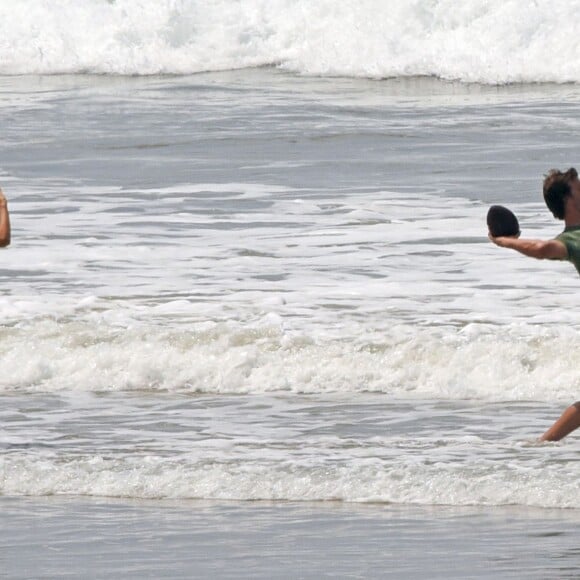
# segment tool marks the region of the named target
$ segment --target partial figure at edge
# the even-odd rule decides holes
[[[571,168],[564,172],[554,169],[550,170],[543,182],[543,195],[547,206],[556,219],[564,220],[565,226],[564,231],[552,240],[523,239],[516,236],[510,237],[494,237],[489,233],[490,240],[498,246],[516,250],[526,256],[541,259],[567,260],[574,264],[580,275],[580,182],[576,168]],[[580,426],[580,400],[567,408],[556,422],[540,437],[540,441],[558,441],[576,429]]]
[[[11,232],[10,219],[8,210],[8,206],[6,198],[0,187],[0,247],[6,247],[10,245],[11,239]]]

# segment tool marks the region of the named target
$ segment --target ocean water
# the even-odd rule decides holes
[[[541,201],[542,174],[577,164],[580,109],[580,68],[572,35],[574,3],[536,1],[520,19],[521,3],[469,2],[458,9],[447,2],[321,2],[67,1],[22,0],[17,6],[0,2],[0,183],[9,199],[14,243],[0,255],[0,398],[0,505],[7,515],[0,536],[21,530],[2,558],[28,558],[29,568],[7,567],[13,577],[37,576],[46,552],[26,553],[31,545],[50,546],[55,531],[90,525],[108,510],[139,522],[126,535],[141,544],[131,557],[143,560],[153,518],[164,518],[167,542],[181,555],[184,538],[172,545],[172,526],[207,525],[223,578],[230,575],[246,552],[223,552],[231,526],[270,526],[282,534],[292,527],[326,546],[299,576],[377,574],[385,560],[363,570],[323,555],[342,551],[337,528],[361,540],[352,557],[365,558],[376,534],[404,533],[444,559],[462,538],[464,553],[478,554],[477,567],[438,568],[442,577],[483,577],[491,570],[515,577],[527,566],[527,578],[553,574],[580,516],[578,436],[554,444],[538,444],[537,438],[579,394],[580,378],[573,356],[579,346],[578,275],[571,264],[530,260],[490,244],[484,219],[490,203],[503,203],[517,212],[524,236],[546,238],[561,231]],[[497,541],[486,552],[466,530],[464,517],[515,545],[545,546],[540,560],[510,559]],[[276,568],[277,546],[254,572],[264,577],[292,577],[293,563]],[[90,532],[66,557],[80,570],[90,549]],[[31,518],[45,512],[47,535],[27,541]],[[423,578],[427,563],[416,558],[392,572]],[[129,578],[144,571],[119,559],[107,573]],[[216,572],[185,556],[182,568],[168,567],[166,577],[188,577],[185,566]],[[566,548],[566,574],[580,566],[579,552]],[[446,523],[445,550],[437,541],[437,521]],[[557,16],[568,43],[551,33]],[[65,566],[57,559],[48,573],[61,577]],[[98,561],[108,549],[103,539],[93,557]],[[402,552],[396,541],[382,557]]]
[[[469,0],[458,6],[454,0],[344,0],[338,3],[331,0],[159,0],[21,0],[15,4],[4,0],[0,5],[0,72],[4,74],[45,74],[85,72],[103,74],[183,74],[264,66],[274,66],[299,73],[371,78],[429,76],[489,84],[529,82],[577,82],[580,76],[580,60],[575,18],[580,6],[578,0],[535,0],[531,2],[492,0]]]

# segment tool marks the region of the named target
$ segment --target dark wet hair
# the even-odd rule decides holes
[[[547,206],[555,217],[562,220],[565,216],[565,199],[572,194],[571,183],[578,179],[578,173],[575,168],[569,168],[565,173],[555,169],[550,170],[545,177],[543,184],[543,195]]]

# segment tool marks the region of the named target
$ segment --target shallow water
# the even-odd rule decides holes
[[[506,578],[576,578],[578,568],[577,511],[506,508],[501,509],[405,507],[327,503],[293,503],[129,502],[51,498],[47,499],[4,499],[0,500],[3,516],[0,531],[0,560],[7,576],[14,579],[67,577],[180,578],[203,577],[236,578],[313,578],[328,577],[355,578],[418,578],[453,579],[501,577]]]
[[[476,481],[482,452],[499,479],[482,497],[468,486],[456,503],[574,506],[578,497],[576,488],[552,498],[550,478],[558,453],[549,447],[519,449],[543,431],[576,394],[580,377],[562,354],[575,347],[577,273],[567,264],[537,263],[497,249],[486,240],[484,222],[487,204],[500,199],[517,211],[527,235],[548,236],[558,231],[537,198],[541,172],[562,160],[546,142],[546,125],[557,126],[561,151],[571,158],[575,127],[567,122],[580,101],[580,92],[572,86],[479,87],[419,79],[378,82],[303,78],[265,69],[174,78],[49,77],[2,78],[3,183],[11,202],[15,244],[2,254],[2,388],[12,442],[2,457],[4,492],[73,493],[86,472],[83,494],[96,495],[240,498],[239,477],[229,460],[253,477],[265,469],[276,491],[260,491],[259,499],[291,499],[305,492],[294,490],[293,469],[312,481],[328,461],[348,478],[361,467],[350,462],[359,451],[370,475],[346,490],[329,491],[322,485],[309,487],[308,499],[392,497],[374,472],[390,480],[399,469],[419,469],[431,492],[399,497],[401,502],[439,503],[441,469],[424,461],[438,444],[461,449],[459,461],[445,457],[454,478]],[[530,482],[505,493],[505,481],[526,470],[529,452],[548,477],[540,491]],[[167,468],[183,479],[179,492],[146,480],[163,467],[167,450],[178,465]],[[207,490],[191,491],[200,463],[217,469]],[[107,489],[94,482],[110,461],[118,462],[119,478]],[[193,447],[205,412],[214,419],[205,437],[218,447]],[[38,490],[30,473],[40,460],[51,477]],[[289,448],[279,449],[278,421],[297,439]],[[61,427],[70,424],[84,430],[80,449]],[[122,475],[130,467],[144,472],[137,490]],[[319,444],[319,416],[326,416],[329,442]],[[260,460],[269,456],[288,467],[283,475]],[[39,450],[31,439],[30,426],[38,425]],[[339,425],[353,425],[355,441]],[[258,452],[244,439],[254,433]],[[228,471],[232,480],[222,480],[223,458]],[[493,414],[493,437],[484,430]],[[159,426],[153,438],[149,422]]]
[[[124,393],[9,396],[9,408],[1,413],[5,436],[1,447],[4,494],[40,496],[56,494],[117,497],[252,500],[332,501],[435,505],[516,505],[575,508],[578,445],[539,445],[534,439],[548,412],[544,403],[479,403],[471,401],[393,400],[383,395],[327,396],[184,396],[138,392],[130,395]],[[556,415],[556,406],[547,407]]]
[[[157,569],[144,553],[151,521],[167,511],[168,543],[179,555],[165,577],[178,577],[190,564],[205,574],[217,570],[202,554],[185,557],[191,538],[177,533],[191,505],[215,500],[199,525],[214,526],[208,549],[232,541],[227,530],[263,516],[266,527],[312,534],[314,550],[304,560],[319,575],[334,562],[337,575],[375,575],[390,554],[413,553],[413,563],[401,556],[391,573],[419,577],[431,553],[439,577],[467,577],[465,560],[454,568],[445,562],[455,542],[463,540],[476,577],[484,577],[490,567],[508,576],[545,577],[561,566],[558,576],[579,565],[578,553],[564,546],[578,515],[578,438],[541,446],[535,440],[577,395],[580,378],[570,355],[580,344],[577,309],[578,275],[570,264],[535,262],[493,247],[486,238],[485,214],[490,203],[504,202],[517,212],[525,235],[547,237],[560,231],[540,201],[541,175],[550,167],[574,164],[580,89],[573,85],[475,86],[420,79],[381,81],[306,78],[268,69],[178,77],[4,77],[0,78],[1,182],[10,201],[14,244],[2,253],[0,353],[3,438],[0,442],[0,491],[25,544],[28,522],[36,510],[47,511],[58,534],[102,516],[104,526],[115,526],[114,505],[119,506],[121,520],[135,513],[136,529],[119,531],[126,550],[136,541],[130,569],[118,560],[103,563],[109,540],[96,546],[92,557],[124,577]],[[257,562],[244,546],[219,571],[226,578],[243,560],[254,574],[271,577],[276,558],[284,560],[280,578],[295,566],[281,544]],[[72,570],[83,568],[89,532],[73,546]],[[356,568],[340,537],[360,535]],[[369,559],[382,532],[392,541],[377,559]],[[499,505],[533,509],[533,516],[512,517]],[[531,540],[526,528],[540,522],[547,536]],[[499,555],[492,563],[477,534],[487,538]],[[86,497],[56,504],[40,499],[52,495]],[[240,500],[275,501],[273,505],[219,503]],[[56,555],[49,576],[63,573],[62,562]],[[425,548],[405,543],[418,533]],[[291,503],[327,501],[324,508]],[[133,506],[140,499],[168,501]],[[479,532],[465,531],[475,517]],[[95,498],[124,498],[120,504]],[[371,533],[361,533],[369,516]]]

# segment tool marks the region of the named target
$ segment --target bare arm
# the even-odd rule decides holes
[[[520,239],[516,237],[493,237],[490,233],[489,237],[492,242],[501,247],[513,249],[527,256],[539,259],[566,259],[568,255],[567,249],[563,242],[556,240],[546,240]]]
[[[1,189],[0,190],[0,247],[5,247],[9,245],[11,241],[11,230],[9,214],[7,205],[7,201]]]
[[[580,427],[580,402],[576,402],[565,410],[559,419],[541,436],[540,441],[558,441],[579,427]]]

